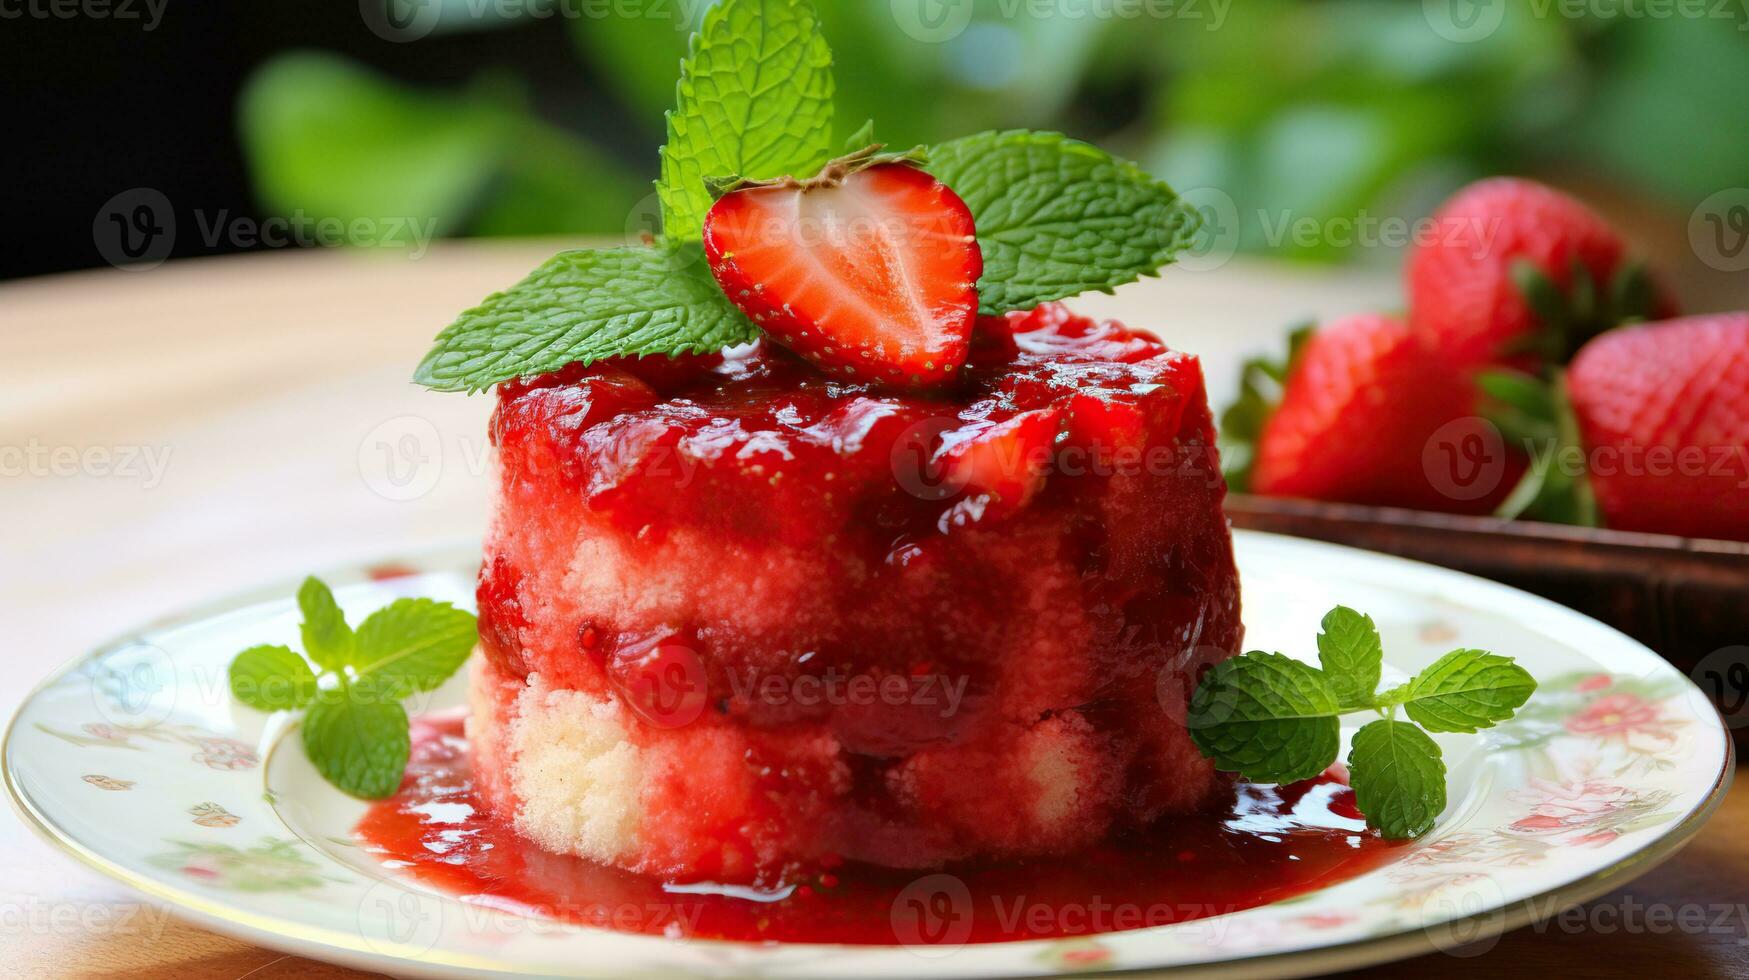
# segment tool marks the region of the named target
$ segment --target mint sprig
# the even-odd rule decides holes
[[[1260,782],[1284,783],[1313,778],[1334,763],[1340,750],[1339,716],[1358,710],[1374,711],[1383,717],[1360,728],[1352,741],[1348,761],[1356,801],[1368,824],[1389,839],[1413,838],[1426,833],[1446,804],[1445,769],[1440,748],[1426,732],[1472,733],[1512,717],[1536,689],[1536,681],[1510,658],[1472,649],[1453,650],[1404,685],[1378,693],[1383,661],[1383,643],[1371,618],[1340,605],[1325,615],[1317,642],[1321,669],[1277,653],[1255,651],[1217,663],[1204,675],[1192,697],[1186,727],[1199,750],[1220,768]],[[1412,721],[1398,720],[1400,708]]]
[[[400,701],[411,693],[434,690],[464,664],[477,640],[476,616],[445,603],[421,598],[400,599],[371,614],[353,631],[325,582],[310,576],[300,587],[297,600],[304,618],[300,630],[309,660],[283,645],[259,645],[236,655],[228,670],[229,689],[240,702],[261,711],[305,710],[301,728],[305,752],[320,773],[338,788],[356,796],[378,800],[392,794],[400,784],[410,753],[408,716]]]
[[[981,314],[999,314],[1090,291],[1110,292],[1117,285],[1155,274],[1190,245],[1200,225],[1200,216],[1169,187],[1136,166],[1096,147],[1056,133],[1018,130],[980,133],[931,146],[927,169],[964,200],[972,213],[985,268],[978,287]]]
[[[831,155],[834,84],[831,55],[812,5],[804,0],[730,0],[709,10],[682,66],[676,108],[667,114],[667,140],[661,151],[661,176],[656,185],[662,208],[664,236],[672,242],[697,241],[713,199],[704,182],[731,174],[754,180],[813,173]]]
[[[712,352],[757,338],[758,330],[730,301],[711,276],[699,244],[563,251],[520,282],[461,314],[440,336],[415,373],[415,380],[434,390],[475,392],[507,380],[554,371],[569,364],[625,355],[646,356]]]
[[[758,338],[758,329],[723,295],[710,274],[700,244],[704,219],[718,194],[751,183],[813,176],[840,144],[848,154],[874,144],[872,120],[841,143],[833,138],[833,60],[809,0],[722,0],[710,9],[684,60],[656,185],[663,218],[663,238],[652,247],[563,252],[516,285],[489,297],[443,330],[415,373],[415,381],[435,390],[477,392],[499,383],[609,358],[710,352]],[[972,211],[985,271],[978,284],[980,311],[994,315],[1093,290],[1103,291],[1158,271],[1191,243],[1201,219],[1173,191],[1133,164],[1060,134],[1017,130],[977,134],[929,148],[926,168],[962,197]]]

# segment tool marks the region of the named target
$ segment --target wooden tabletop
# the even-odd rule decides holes
[[[0,575],[1,709],[9,716],[29,687],[63,661],[137,623],[219,596],[348,561],[388,556],[479,533],[486,501],[482,455],[486,399],[426,394],[406,381],[412,366],[449,315],[514,280],[561,245],[557,242],[441,245],[420,258],[339,252],[289,252],[168,264],[150,271],[105,270],[0,285],[0,513],[7,517]],[[1561,917],[1507,936],[1475,956],[1436,955],[1360,976],[1471,977],[1477,969],[1515,976],[1749,977],[1749,783],[1739,782],[1709,826],[1673,860],[1589,907],[1583,916]],[[183,980],[361,975],[231,940],[183,923],[53,850],[14,819],[0,818],[0,963],[21,976],[179,977]],[[1156,329],[1179,348],[1205,354],[1216,399],[1224,400],[1239,355],[1275,345],[1279,327],[1304,318],[1396,304],[1396,283],[1371,274],[1298,271],[1234,262],[1214,271],[1177,273],[1082,305]],[[1648,906],[1671,909],[1673,922],[1704,921],[1704,928],[1664,928]],[[385,466],[417,465],[413,477]]]

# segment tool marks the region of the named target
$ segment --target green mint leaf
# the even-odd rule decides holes
[[[1446,772],[1437,743],[1411,723],[1392,720],[1377,720],[1361,728],[1354,737],[1348,761],[1357,804],[1369,823],[1388,839],[1416,838],[1429,830],[1446,804]]]
[[[1409,717],[1430,731],[1472,733],[1510,718],[1538,687],[1534,678],[1510,658],[1472,649],[1460,649],[1447,654],[1415,677],[1400,691],[1400,701]]]
[[[296,597],[303,617],[300,629],[305,652],[320,666],[328,670],[336,670],[350,663],[353,655],[354,636],[329,587],[314,576],[304,579]]]
[[[1339,604],[1323,617],[1317,641],[1320,664],[1342,710],[1352,710],[1371,706],[1380,680],[1383,657],[1382,641],[1371,617]]]
[[[242,703],[261,711],[291,710],[303,707],[316,697],[317,678],[304,659],[288,647],[281,645],[259,645],[242,651],[233,660],[227,673],[231,692]]]
[[[358,627],[356,665],[360,678],[367,678],[397,698],[413,692],[431,691],[441,685],[465,662],[478,639],[476,616],[445,603],[422,598],[398,600],[371,615]]]
[[[1285,783],[1316,777],[1335,760],[1340,748],[1337,701],[1323,674],[1313,667],[1277,653],[1253,652],[1217,663],[1204,676],[1192,698],[1186,726],[1194,742],[1222,771],[1235,771],[1255,781]]]
[[[1015,131],[981,133],[930,147],[927,169],[959,195],[972,212],[985,269],[978,284],[981,313],[998,314],[1093,290],[1105,291],[1143,276],[1155,275],[1192,243],[1201,219],[1168,185],[1094,146],[1055,133]]]
[[[834,86],[831,55],[811,3],[806,0],[724,0],[708,12],[683,64],[676,108],[667,114],[667,140],[661,151],[661,172],[657,188],[662,207],[664,236],[673,241],[698,241],[705,216],[713,201],[704,184],[706,178],[735,174],[754,179],[775,178],[790,172],[809,176],[830,156]]]
[[[393,693],[365,680],[322,692],[303,718],[302,735],[307,756],[326,780],[349,794],[368,799],[380,799],[392,795],[399,786],[410,754],[409,719]]]
[[[674,247],[563,251],[516,285],[494,295],[459,316],[441,335],[414,375],[416,381],[435,390],[475,392],[507,380],[553,371],[573,362],[589,363],[606,357],[706,353],[755,339],[759,330],[727,299],[710,274],[699,244]]]

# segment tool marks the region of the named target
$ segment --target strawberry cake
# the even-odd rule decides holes
[[[490,433],[497,452],[495,511],[478,585],[482,656],[473,664],[469,731],[480,798],[541,848],[673,880],[775,885],[796,871],[851,860],[907,869],[963,860],[1063,854],[1209,801],[1219,778],[1184,732],[1184,706],[1201,670],[1239,647],[1239,594],[1200,363],[1142,334],[1050,305],[976,321],[951,386],[896,389],[824,372],[768,338],[718,354],[606,359],[500,385]]]

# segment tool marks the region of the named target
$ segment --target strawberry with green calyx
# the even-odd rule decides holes
[[[1498,516],[1698,537],[1749,540],[1749,312],[1691,317],[1612,330],[1583,346],[1568,369],[1547,379],[1507,370],[1486,371],[1477,379],[1487,396],[1486,414],[1512,441],[1528,447],[1532,464],[1521,482],[1496,512]]]
[[[1501,466],[1499,477],[1478,485],[1473,474],[1442,479],[1443,447],[1479,444],[1504,455],[1505,447],[1485,437],[1485,423],[1474,415],[1479,393],[1470,377],[1421,344],[1400,318],[1382,314],[1362,314],[1341,319],[1298,340],[1287,371],[1248,364],[1240,403],[1228,412],[1225,450],[1244,458],[1243,437],[1255,432],[1249,453],[1249,472],[1236,474],[1236,484],[1262,495],[1466,513],[1487,513],[1512,486],[1519,461],[1510,455],[1476,462]],[[1279,400],[1270,407],[1260,389],[1273,372],[1281,378]]]
[[[753,181],[735,179],[716,183],[722,194],[706,215],[703,247],[713,275],[731,301],[768,335],[834,375],[862,381],[928,386],[950,380],[964,364],[978,304],[976,284],[983,268],[970,211],[955,193],[916,165],[919,153],[882,154],[877,143],[827,164],[815,178]]]
[[[1316,325],[1308,322],[1291,328],[1288,333],[1286,354],[1280,357],[1266,355],[1249,358],[1241,364],[1238,397],[1221,413],[1218,429],[1224,475],[1231,492],[1249,492],[1256,448],[1266,425],[1278,405],[1286,380]]]
[[[1527,369],[1563,362],[1590,337],[1619,324],[1674,315],[1674,304],[1603,218],[1579,202],[1542,184],[1518,178],[1494,178],[1469,185],[1446,202],[1431,220],[1434,233],[1412,250],[1405,265],[1411,329],[1431,348],[1459,366],[1504,363]]]

